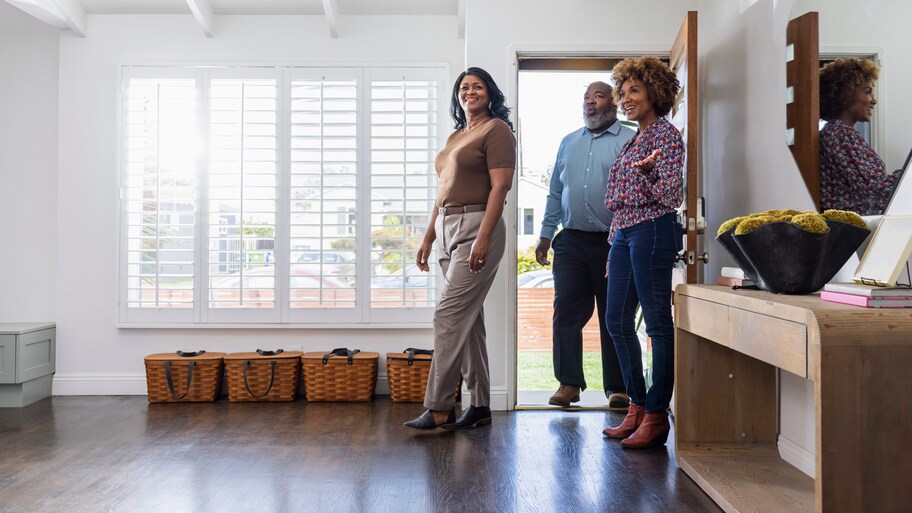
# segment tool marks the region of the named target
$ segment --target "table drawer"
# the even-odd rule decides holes
[[[802,324],[731,307],[729,311],[730,341],[730,348],[790,372],[803,378],[807,378],[807,328]]]
[[[807,379],[807,336],[806,327],[802,324],[713,302],[687,296],[687,301],[680,301],[677,307],[675,320],[677,328],[684,330],[757,359],[788,371]]]

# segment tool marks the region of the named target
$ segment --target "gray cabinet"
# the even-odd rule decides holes
[[[0,323],[0,407],[19,407],[27,405],[51,395],[52,376],[55,371],[56,331],[55,325],[51,323]]]

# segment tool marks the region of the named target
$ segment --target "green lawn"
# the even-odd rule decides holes
[[[528,352],[520,351],[517,355],[517,390],[524,391],[556,390],[559,384],[554,377],[552,352]],[[585,352],[583,360],[584,375],[586,378],[588,390],[603,390],[602,379],[601,352]]]
[[[517,390],[524,391],[556,390],[559,384],[554,377],[552,352],[535,352],[519,351],[517,355]],[[583,368],[588,390],[603,390],[602,377],[601,352],[585,352],[583,359]],[[651,353],[647,353],[647,369],[651,362]]]

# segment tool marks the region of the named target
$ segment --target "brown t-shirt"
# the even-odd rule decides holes
[[[492,188],[488,170],[500,168],[515,168],[516,153],[515,138],[509,126],[503,121],[497,118],[490,118],[466,132],[460,129],[450,135],[445,146],[437,155],[435,161],[435,168],[439,178],[436,204],[438,207],[486,204]]]

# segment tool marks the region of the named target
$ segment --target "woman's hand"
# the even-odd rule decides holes
[[[649,174],[654,169],[655,165],[655,161],[661,152],[661,147],[652,152],[648,157],[640,161],[634,163],[633,166],[637,168],[641,173],[645,174]]]
[[[422,243],[417,253],[416,260],[416,264],[420,271],[427,272],[429,271],[429,266],[428,261],[431,253],[432,247],[432,242],[425,239]]]
[[[487,238],[477,237],[472,246],[468,261],[470,271],[474,273],[480,272],[485,265],[488,252],[488,242]]]

